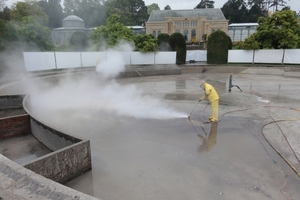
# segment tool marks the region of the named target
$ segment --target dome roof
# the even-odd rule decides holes
[[[63,20],[63,24],[64,28],[85,28],[84,22],[80,17],[73,15],[71,15],[67,17]]]
[[[68,16],[64,19],[62,20],[65,21],[79,21],[84,22],[81,18],[75,15],[71,15],[69,16]]]

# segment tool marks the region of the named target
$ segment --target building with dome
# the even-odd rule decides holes
[[[56,28],[52,30],[52,41],[54,45],[65,45],[69,44],[70,40],[70,39],[75,32],[81,32],[85,33],[88,36],[91,31],[91,29],[86,29],[85,26],[84,21],[79,17],[75,15],[70,15],[63,20],[63,27],[59,28]]]

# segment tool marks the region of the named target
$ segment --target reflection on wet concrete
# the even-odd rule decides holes
[[[193,100],[199,98],[199,95],[197,94],[182,94],[172,93],[169,93],[165,94],[164,98],[170,100]]]
[[[176,88],[177,90],[186,89],[186,80],[177,80],[175,81],[176,85]]]
[[[198,147],[198,152],[207,152],[213,148],[216,145],[217,141],[218,124],[218,122],[214,123],[211,123],[211,126],[210,131],[208,135],[208,137],[200,134],[198,134],[198,137],[202,140],[202,144]]]

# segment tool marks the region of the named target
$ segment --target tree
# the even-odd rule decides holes
[[[261,9],[261,7],[257,4],[256,4],[252,5],[252,6],[248,12],[249,13],[248,16],[249,16],[248,18],[248,22],[257,22],[259,17],[263,17],[267,16],[267,10],[263,9]]]
[[[180,33],[176,32],[172,34],[171,34],[169,39],[169,43],[171,47],[172,51],[176,51],[176,64],[181,65],[181,64],[185,64],[186,60],[186,44],[184,36]]]
[[[10,13],[11,13],[11,20],[15,21],[16,22],[23,22],[23,18],[29,17],[30,16],[36,20],[41,24],[43,25],[47,25],[48,21],[48,17],[47,15],[39,5],[35,2],[31,3],[19,2],[13,6]]]
[[[78,8],[72,12],[74,13],[74,14],[80,17],[84,20],[86,28],[87,27],[96,27],[105,24],[105,21],[107,17],[106,13],[105,6],[98,1],[90,0],[83,0],[79,2],[78,3]]]
[[[100,48],[104,46],[105,48],[108,47],[108,48],[116,46],[120,41],[124,40],[128,42],[132,42],[134,41],[134,37],[132,31],[121,23],[120,20],[121,16],[119,15],[113,14],[108,18],[105,26],[103,25],[99,27],[97,27],[97,29],[92,32],[90,37],[96,46],[96,50],[102,49]]]
[[[164,10],[171,10],[171,7],[168,5],[164,7]]]
[[[270,0],[248,0],[248,3],[246,3],[246,0],[228,0],[223,6],[221,9],[224,14],[225,18],[229,20],[229,24],[232,23],[240,23],[257,22],[258,18],[261,17],[267,17],[268,12],[267,7],[268,7],[267,2]]]
[[[51,32],[49,28],[43,25],[37,20],[31,16],[27,16],[22,19],[22,23],[20,24],[21,23],[16,24],[16,28],[19,36],[22,41],[26,42],[27,46],[27,47],[26,51],[31,51],[31,49],[36,50],[38,49],[42,51],[46,51],[53,50],[54,47],[52,43],[51,36]]]
[[[145,53],[149,52],[153,52],[157,51],[158,47],[157,43],[157,39],[152,36],[154,35],[148,34],[138,34],[134,37],[135,49],[137,51],[139,51]]]
[[[0,19],[2,19],[8,21],[10,20],[10,9],[6,6],[0,13]]]
[[[260,9],[263,10],[267,10],[268,8],[268,4],[270,0],[248,0],[248,5],[251,7],[255,5]]]
[[[214,4],[215,2],[214,1],[206,0],[201,0],[201,2],[193,9],[197,9],[210,8],[214,8]]]
[[[274,9],[275,7],[275,11],[278,11],[278,8],[279,6],[284,7],[286,6],[287,2],[283,0],[270,0],[269,3],[269,8],[273,7]]]
[[[51,50],[53,49],[51,38],[51,33],[50,29],[46,26],[48,22],[48,17],[42,9],[36,2],[30,3],[19,2],[14,5],[11,11],[11,18],[12,23],[16,30],[19,37],[20,41],[27,43],[26,48],[28,49],[23,49],[29,51],[34,48],[36,50],[38,49],[42,51]]]
[[[18,35],[16,30],[14,26],[13,26],[11,22],[0,19],[0,51],[4,50],[8,45],[10,42],[15,41],[18,39]]]
[[[290,48],[294,48],[298,46],[300,38],[300,27],[298,21],[294,12],[290,10],[285,10],[281,11],[276,11],[274,14],[267,18],[260,17],[258,21],[259,25],[256,33],[252,34],[249,38],[247,38],[242,46],[246,46],[251,47],[251,43],[256,42],[255,47],[259,46],[260,49],[265,48],[272,48],[276,49],[285,48],[283,49]]]
[[[245,4],[244,0],[228,0],[223,6],[221,9],[225,17],[225,18],[229,20],[229,24],[232,23],[243,23],[248,22],[248,12],[246,2]]]
[[[251,50],[261,49],[263,47],[261,47],[256,34],[254,33],[255,34],[251,34],[244,42],[240,42],[238,45],[238,49]]]
[[[109,0],[105,2],[105,4],[108,16],[113,15],[111,14],[116,14],[121,16],[121,18],[120,22],[127,26],[138,25],[140,25],[144,23],[148,20],[149,15],[147,13],[147,8],[143,0]]]
[[[39,1],[38,4],[43,10],[47,15],[49,17],[48,26],[48,27],[53,28],[55,28],[62,27],[63,15],[63,9],[60,3],[60,0],[50,0],[46,1],[46,0],[44,1]]]
[[[150,15],[153,10],[160,10],[159,6],[157,5],[159,4],[154,3],[152,4],[147,6],[147,13]]]

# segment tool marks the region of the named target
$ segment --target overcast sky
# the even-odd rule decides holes
[[[145,5],[149,5],[153,3],[157,3],[159,6],[161,10],[163,10],[165,6],[169,5],[170,6],[172,10],[183,9],[192,9],[197,6],[197,5],[201,0],[159,0],[144,0],[145,4]],[[300,9],[300,0],[286,0],[287,4],[288,5],[290,6],[292,10],[294,10],[298,12]],[[215,8],[220,8],[229,0],[215,0],[215,5],[214,3]]]

